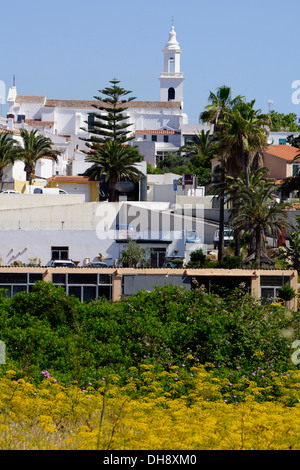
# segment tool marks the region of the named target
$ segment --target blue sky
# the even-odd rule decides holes
[[[53,99],[91,99],[115,77],[139,100],[159,100],[159,75],[163,70],[163,48],[167,40],[173,16],[177,39],[182,49],[181,68],[184,75],[184,110],[188,115],[190,123],[197,123],[199,114],[207,103],[209,92],[224,84],[231,87],[233,96],[240,94],[251,100],[256,99],[256,107],[266,112],[268,108],[267,101],[271,98],[274,102],[272,109],[285,113],[293,112],[300,118],[300,106],[292,103],[292,82],[300,79],[299,54],[299,22],[300,0],[251,0],[215,0],[211,2],[196,0],[181,1],[177,0],[115,0],[111,2],[102,0],[79,1],[75,0],[53,0],[47,3],[34,0],[15,0],[0,7],[1,34],[2,43],[0,78],[6,85],[6,91],[11,85],[15,74],[18,94],[43,95]]]

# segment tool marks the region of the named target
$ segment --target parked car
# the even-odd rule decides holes
[[[201,243],[201,240],[196,230],[187,230],[185,241],[188,243]]]
[[[53,267],[76,267],[75,263],[73,261],[69,260],[51,260],[50,262],[49,260],[48,266]]]
[[[68,194],[65,190],[58,188],[52,188],[34,187],[30,187],[32,188],[27,187],[26,189],[28,193],[39,194],[55,195],[60,194]]]
[[[224,229],[224,246],[228,246],[234,239],[234,233],[232,229]],[[214,246],[214,250],[218,248],[219,236],[219,230],[216,230],[214,236],[213,242]]]
[[[18,191],[14,190],[1,190],[0,193],[3,194],[20,194]]]
[[[94,267],[99,268],[104,267],[108,267],[107,263],[98,261],[94,261],[96,262],[91,262],[86,266],[90,267]]]

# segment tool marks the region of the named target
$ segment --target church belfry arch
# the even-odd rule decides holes
[[[173,100],[175,100],[175,89],[172,87],[171,86],[168,90],[168,101]]]
[[[180,56],[182,51],[176,38],[176,33],[173,24],[169,33],[169,38],[163,50],[162,51],[164,55],[164,69],[159,78],[160,82],[160,101],[168,101],[175,100],[181,102],[181,108],[183,108],[183,83],[184,79],[183,74],[180,69]]]

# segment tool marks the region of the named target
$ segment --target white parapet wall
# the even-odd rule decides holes
[[[84,194],[73,195],[65,194],[0,194],[0,211],[4,210],[33,208],[68,205],[70,204],[75,205],[84,203],[85,199]]]

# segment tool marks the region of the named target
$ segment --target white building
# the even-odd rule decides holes
[[[151,261],[153,266],[161,266],[165,257],[177,256],[188,258],[191,249],[206,248],[204,244],[204,219],[197,220],[191,216],[191,209],[182,207],[173,210],[169,207],[169,203],[154,203],[134,201],[128,202],[105,203],[101,202],[85,202],[84,195],[68,195],[61,196],[25,194],[15,195],[1,194],[0,215],[1,246],[0,251],[0,264],[7,266],[17,262],[27,264],[32,260],[39,260],[44,267],[53,258],[59,258],[58,252],[63,251],[67,256],[81,266],[85,266],[90,261],[96,261],[100,251],[108,265],[113,265],[114,261],[120,259],[122,250],[128,246],[128,235],[146,249],[151,250]],[[198,234],[200,239],[194,243],[186,240],[187,235],[190,230],[195,230]],[[124,230],[117,230],[118,225],[125,227],[129,225],[134,228],[133,232]]]
[[[288,145],[287,138],[288,136],[293,135],[294,137],[298,137],[299,136],[299,132],[288,132],[284,131],[272,132],[270,130],[268,137],[268,144],[277,145]]]
[[[188,118],[183,112],[183,74],[180,69],[180,58],[181,50],[177,41],[173,25],[168,40],[163,50],[164,58],[164,71],[159,75],[160,87],[160,101],[132,101],[128,103],[126,112],[135,140],[131,143],[138,146],[145,160],[155,167],[157,159],[162,159],[167,152],[176,152],[183,143],[181,128],[188,123]],[[33,96],[19,95],[15,86],[9,89],[7,100],[9,107],[8,117],[13,121],[15,128],[26,126],[39,129],[44,133],[63,139],[65,147],[65,157],[68,163],[60,164],[55,170],[57,174],[77,175],[79,171],[82,172],[91,165],[85,162],[85,143],[82,139],[88,137],[88,122],[89,114],[96,111],[92,105],[98,102],[94,100],[66,100],[50,99],[45,96]],[[54,176],[50,173],[47,177]]]

